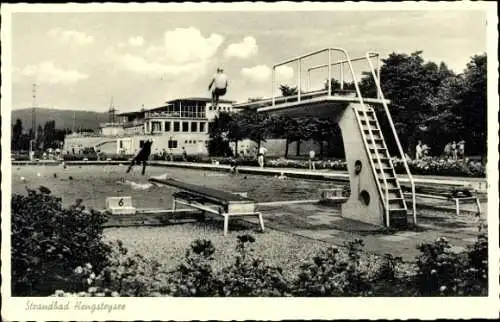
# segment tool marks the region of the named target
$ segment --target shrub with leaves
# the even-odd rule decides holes
[[[174,272],[169,276],[168,283],[168,293],[174,296],[183,296],[181,297],[191,296],[202,297],[217,296],[218,292],[218,283],[212,266],[213,256],[215,249],[211,241],[207,240],[196,240],[190,245],[190,249],[186,250],[185,260],[177,266]]]
[[[362,267],[360,259],[363,243],[361,240],[357,239],[347,244],[347,254],[341,253],[338,248],[330,247],[323,251],[313,258],[313,262],[304,264],[295,283],[294,295],[299,296],[315,296],[319,297],[328,296],[364,296],[372,294],[372,285],[367,273]]]
[[[63,208],[61,198],[53,196],[48,188],[40,186],[39,190],[28,189],[28,195],[13,194],[11,201],[12,214],[11,218],[12,290],[14,296],[37,296],[50,295],[56,290],[66,286],[74,268],[89,263],[98,271],[106,266],[110,248],[102,239],[103,223],[107,220],[105,215],[99,212],[86,210],[79,200],[68,208]]]
[[[480,235],[474,245],[468,247],[467,251],[457,253],[452,251],[449,243],[446,238],[440,237],[433,243],[425,243],[419,246],[419,250],[423,253],[417,257],[417,267],[418,265],[417,278],[418,288],[420,295],[429,296],[478,296],[487,294],[487,266],[488,262],[487,252],[488,248],[486,236]]]
[[[95,279],[95,285],[102,289],[111,289],[123,296],[153,296],[167,293],[167,273],[162,269],[162,265],[153,259],[146,258],[140,254],[130,254],[121,241],[116,241],[110,245],[114,246],[108,258],[108,264],[99,274]]]
[[[238,236],[237,241],[235,262],[231,265],[223,269],[220,273],[221,296],[264,296],[268,297],[275,296],[285,296],[290,295],[289,284],[283,276],[282,268],[273,266],[267,265],[263,259],[256,257],[253,253],[253,249],[249,246],[256,241],[253,236],[247,234]]]

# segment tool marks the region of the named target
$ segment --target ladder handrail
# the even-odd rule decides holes
[[[380,75],[380,70],[379,75],[375,75],[374,69],[370,57],[371,52],[366,52],[366,58],[370,66],[371,71],[374,81],[376,85],[378,94],[381,98],[383,107],[389,121],[396,143],[406,171],[409,178],[412,190],[412,205],[414,224],[417,225],[416,210],[415,184],[415,183],[406,160],[403,149],[396,131],[390,112],[386,103],[384,95],[381,88],[379,79]]]
[[[385,139],[382,140],[383,144],[383,145],[387,152],[387,154],[390,158],[390,156],[386,141]],[[393,169],[395,175],[396,175],[394,165],[393,164],[392,159],[389,158],[390,167]],[[373,111],[375,120],[379,129],[381,128],[377,118],[375,114],[375,111]],[[402,190],[398,180],[397,180],[396,181],[397,188],[401,190],[401,194],[402,192]],[[406,203],[403,197],[403,204],[406,211],[407,209]],[[396,180],[397,178],[397,176],[396,176]]]
[[[349,57],[348,53],[344,51],[345,57],[350,70],[358,97],[363,111],[363,115],[368,126],[367,126],[370,136],[372,142],[375,142],[372,129],[369,125],[368,119],[366,111],[366,107],[356,78],[352,64]],[[374,165],[364,131],[360,120],[357,111],[355,111],[356,118],[358,123],[368,157],[373,170],[373,173],[376,184],[381,195],[383,202],[383,198],[382,189],[378,177],[377,172]],[[390,227],[389,207],[388,188],[387,180],[384,172],[381,171],[385,187],[386,196],[385,201],[385,207],[386,223],[387,227]],[[374,144],[375,153],[379,167],[382,169],[382,165],[378,150]]]

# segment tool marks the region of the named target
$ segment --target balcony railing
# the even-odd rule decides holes
[[[145,113],[145,118],[165,117],[166,118],[206,118],[206,113],[204,112],[197,112],[184,111],[180,112],[151,112]]]

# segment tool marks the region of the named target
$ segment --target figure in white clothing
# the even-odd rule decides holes
[[[212,90],[212,105],[214,108],[218,106],[219,98],[221,96],[225,95],[227,90],[228,84],[228,79],[224,72],[222,68],[217,68],[217,72],[214,76],[208,87],[209,91]]]
[[[267,149],[261,146],[259,149],[258,154],[258,163],[260,168],[263,168],[264,166],[264,160],[265,154],[267,151]]]
[[[314,150],[310,150],[309,155],[309,170],[315,170],[315,152]]]

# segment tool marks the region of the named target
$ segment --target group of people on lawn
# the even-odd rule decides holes
[[[463,159],[465,156],[465,140],[461,140],[457,143],[456,141],[448,142],[445,146],[443,152],[444,157],[449,158],[453,160]],[[420,160],[428,156],[430,149],[429,145],[423,144],[419,139],[415,152],[415,159]]]

